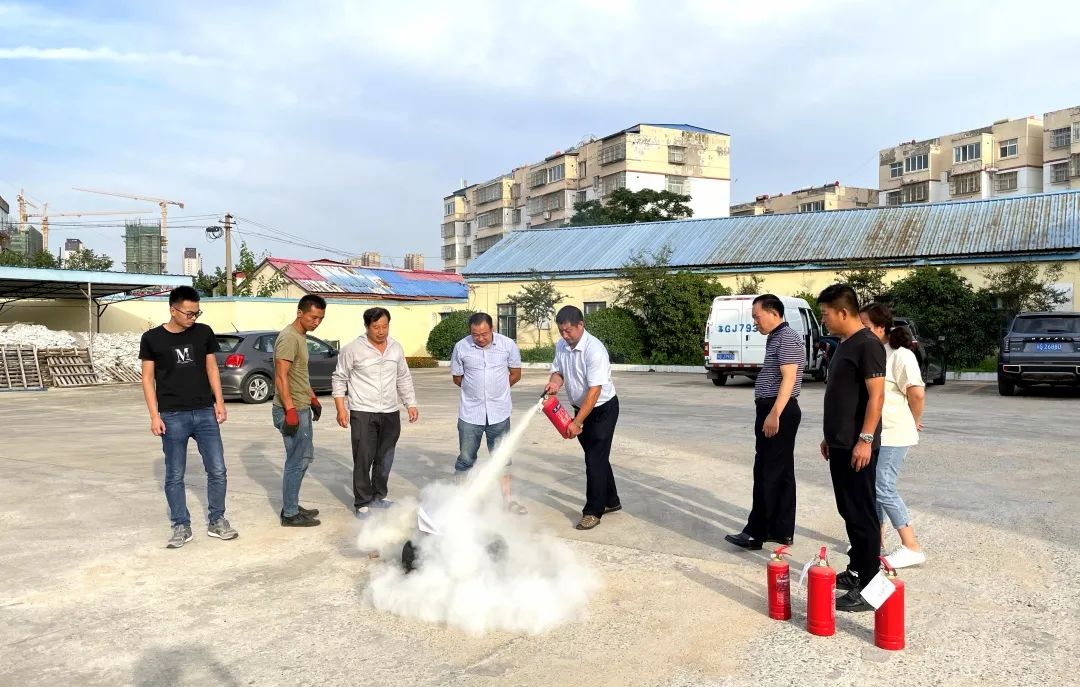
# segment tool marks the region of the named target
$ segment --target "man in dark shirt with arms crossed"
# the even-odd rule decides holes
[[[142,362],[142,383],[145,400],[150,414],[152,434],[161,437],[165,462],[165,489],[173,531],[166,548],[179,548],[193,538],[187,506],[184,479],[189,438],[195,438],[207,475],[208,535],[223,540],[235,539],[238,535],[225,518],[226,471],[219,425],[227,419],[215,353],[220,350],[211,327],[195,322],[201,314],[199,293],[191,287],[181,286],[171,292],[169,298],[170,321],[144,333],[141,340],[139,356]]]
[[[829,463],[837,508],[844,521],[851,546],[848,569],[837,575],[837,588],[848,592],[836,600],[836,609],[844,611],[866,611],[874,609],[859,593],[879,571],[880,525],[876,509],[876,489],[875,480],[884,398],[886,357],[883,345],[860,321],[858,298],[849,285],[838,284],[826,288],[817,299],[825,326],[842,339],[832,355],[824,402],[824,436],[820,452]]]

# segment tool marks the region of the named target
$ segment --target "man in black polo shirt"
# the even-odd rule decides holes
[[[755,381],[756,420],[755,425],[756,446],[754,468],[753,502],[746,526],[741,533],[725,536],[726,540],[742,548],[754,550],[761,549],[763,540],[790,545],[793,540],[796,506],[796,488],[794,468],[794,447],[801,416],[798,401],[806,358],[803,337],[789,326],[784,317],[784,304],[776,295],[760,295],[753,301],[752,316],[758,331],[767,335],[765,356],[762,369]]]
[[[837,611],[868,611],[874,608],[862,598],[860,592],[879,571],[880,525],[875,504],[875,480],[884,398],[886,359],[884,348],[879,339],[860,323],[858,298],[851,286],[838,284],[826,288],[817,299],[825,326],[842,339],[832,355],[824,402],[824,438],[821,444],[821,454],[829,462],[837,508],[844,521],[851,546],[848,569],[837,575],[837,588],[848,592],[836,600]]]
[[[199,308],[200,295],[192,287],[182,286],[173,290],[169,297],[170,321],[146,332],[142,336],[139,356],[142,362],[142,386],[151,421],[151,433],[161,437],[165,462],[165,491],[169,507],[172,532],[166,548],[179,548],[192,539],[190,515],[187,508],[184,479],[189,439],[195,439],[207,474],[208,535],[223,540],[235,539],[238,535],[225,518],[226,471],[219,425],[227,419],[215,353],[220,350],[211,327],[195,322],[202,312]]]

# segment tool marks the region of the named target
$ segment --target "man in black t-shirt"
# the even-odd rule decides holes
[[[142,386],[151,421],[151,433],[161,437],[165,462],[165,490],[173,530],[166,548],[179,548],[193,538],[187,506],[184,479],[189,438],[196,441],[207,475],[208,535],[223,540],[235,539],[238,535],[225,518],[226,471],[219,425],[227,419],[215,353],[220,349],[211,327],[195,322],[202,313],[199,309],[200,294],[191,287],[181,286],[171,292],[169,298],[170,321],[144,333],[141,340],[139,357],[142,361]]]
[[[821,454],[829,462],[837,508],[845,523],[851,546],[848,569],[837,575],[837,588],[848,592],[836,600],[836,609],[844,611],[866,611],[874,609],[859,593],[879,571],[880,525],[876,509],[875,476],[880,437],[884,391],[886,356],[880,340],[861,324],[857,297],[851,286],[839,284],[826,288],[818,298],[824,325],[841,339],[831,357],[824,402],[824,438],[821,444]]]

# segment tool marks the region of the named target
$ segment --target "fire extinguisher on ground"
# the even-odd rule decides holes
[[[567,438],[567,431],[573,420],[567,411],[560,403],[555,395],[549,395],[545,393],[541,397],[542,411],[548,418],[558,431],[563,438]]]
[[[768,607],[769,617],[776,620],[789,620],[791,616],[790,589],[790,575],[788,562],[782,558],[787,554],[788,546],[779,546],[775,550],[767,565]]]
[[[905,648],[905,589],[904,582],[897,577],[895,570],[884,557],[880,558],[885,570],[887,578],[894,584],[895,590],[875,612],[875,626],[874,631],[875,645],[880,648],[888,650],[901,650]]]
[[[807,611],[807,631],[817,636],[832,636],[835,632],[835,602],[836,572],[828,564],[826,547],[823,546],[808,572]]]

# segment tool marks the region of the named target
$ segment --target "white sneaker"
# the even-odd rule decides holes
[[[921,565],[926,562],[926,556],[923,552],[910,550],[902,545],[892,553],[886,557],[886,561],[894,568],[897,569]]]

